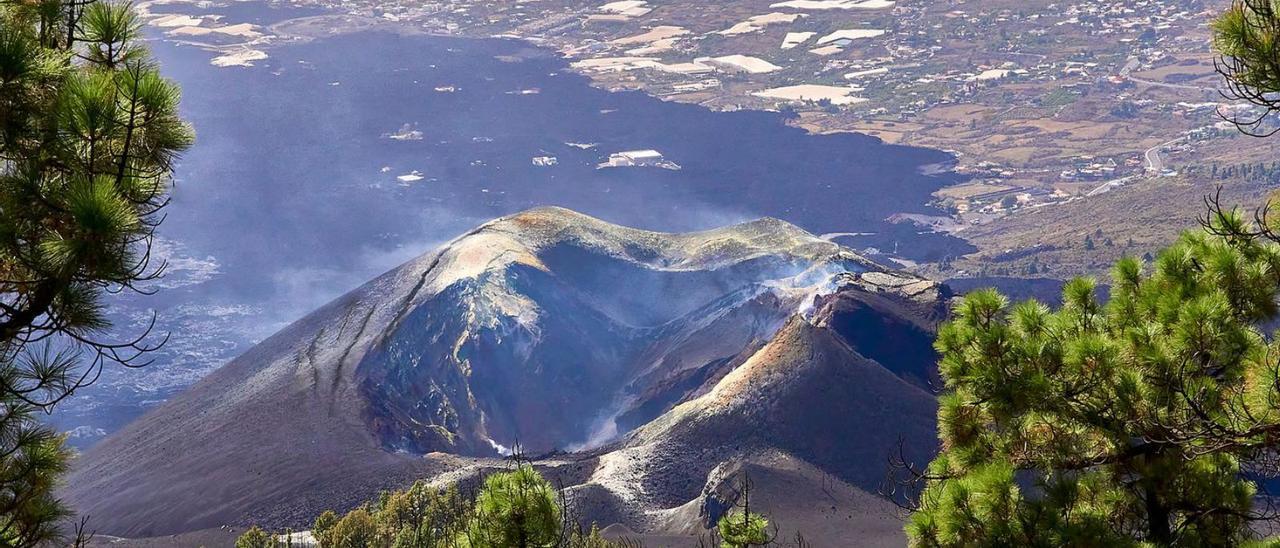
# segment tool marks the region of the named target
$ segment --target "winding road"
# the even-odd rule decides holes
[[[1187,139],[1186,135],[1178,138],[1155,146],[1150,148],[1143,154],[1146,162],[1146,171],[1158,174],[1164,171],[1164,163],[1160,152],[1162,148],[1178,143]]]
[[[1149,174],[1160,177],[1164,170],[1164,162],[1160,151],[1165,147],[1178,143],[1187,139],[1189,137],[1184,136],[1156,145],[1144,151],[1145,169]],[[1134,175],[1106,182],[1093,189],[1086,194],[1087,198],[1103,194],[1113,189],[1123,186],[1132,180],[1140,176]]]
[[[1153,86],[1202,92],[1216,92],[1216,89],[1189,85],[1168,83],[1143,79],[1132,76],[1132,72],[1141,66],[1140,60],[1136,57],[1130,56],[1117,74],[1121,77],[1137,83]],[[1155,145],[1144,152],[1145,169],[1147,173],[1158,177],[1165,171],[1165,165],[1160,151],[1164,148],[1189,139],[1186,134],[1175,139]],[[1086,197],[1091,197],[1106,193],[1114,188],[1118,188],[1139,177],[1138,174],[1102,183],[1087,193]]]

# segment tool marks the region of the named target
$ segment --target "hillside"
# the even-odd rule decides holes
[[[665,234],[623,228],[562,209],[544,208],[495,220],[370,282],[291,325],[86,453],[76,462],[64,496],[105,534],[140,538],[214,528],[225,524],[304,525],[323,509],[347,509],[383,490],[423,477],[453,482],[503,465],[500,457],[518,443],[529,454],[552,453],[537,462],[562,477],[587,519],[648,534],[687,534],[717,515],[716,492],[736,466],[761,467],[763,476],[810,485],[790,495],[817,494],[812,485],[837,485],[848,504],[883,506],[871,493],[900,434],[923,459],[932,450],[933,402],[926,389],[932,366],[931,352],[903,352],[925,340],[942,314],[945,289],[932,282],[886,271],[846,249],[769,218],[703,233]],[[867,526],[895,537],[901,528],[874,520]],[[794,523],[816,527],[827,517],[808,513]]]

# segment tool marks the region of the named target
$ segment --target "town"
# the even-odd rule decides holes
[[[889,142],[951,151],[964,182],[936,192],[934,204],[952,218],[923,224],[968,238],[986,254],[1004,254],[1006,242],[982,240],[967,228],[999,221],[1017,212],[1096,199],[1116,189],[1176,184],[1188,170],[1266,162],[1275,152],[1269,142],[1241,146],[1241,137],[1230,120],[1250,113],[1222,99],[1205,21],[1227,4],[1224,0],[1066,0],[1062,1],[868,0],[749,0],[726,3],[678,3],[644,0],[593,2],[567,0],[387,2],[368,0],[305,0],[328,14],[261,27],[232,21],[166,17],[150,19],[172,38],[218,48],[217,64],[250,64],[274,43],[305,40],[334,32],[368,30],[524,39],[565,57],[576,71],[608,90],[639,90],[665,100],[696,104],[717,110],[757,109],[779,112],[789,123],[813,133],[858,132]]]

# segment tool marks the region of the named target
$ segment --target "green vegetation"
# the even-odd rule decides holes
[[[472,516],[466,531],[467,545],[476,548],[499,548],[511,546],[556,546],[561,535],[561,511],[556,499],[556,490],[530,466],[524,465],[511,472],[493,474],[486,478],[483,488],[476,499]]]
[[[751,493],[753,486],[751,478],[745,474],[738,479],[734,493],[729,497],[735,500],[733,506],[719,518],[710,538],[705,537],[700,539],[699,546],[717,546],[721,548],[744,548],[783,545],[776,542],[778,535],[777,527],[772,525],[766,516],[752,510],[751,503]],[[804,547],[807,543],[802,535],[796,534],[795,546]]]
[[[280,535],[273,535],[257,527],[252,527],[240,536],[235,543],[235,548],[292,548],[293,544],[291,534],[287,533]]]
[[[1250,224],[1237,211],[1226,211],[1214,205],[1202,231],[1185,233],[1148,268],[1133,258],[1115,264],[1109,303],[1099,303],[1092,279],[1076,279],[1066,284],[1060,311],[1034,301],[1012,305],[993,289],[970,294],[955,306],[954,318],[941,329],[936,343],[946,390],[939,400],[939,431],[943,450],[926,470],[910,470],[924,488],[906,530],[913,546],[1227,546],[1258,542],[1250,523],[1271,517],[1255,506],[1256,481],[1276,474],[1266,461],[1280,446],[1280,344],[1263,336],[1261,326],[1276,318],[1280,278],[1280,239],[1265,226]]]
[[[382,493],[379,498],[340,516],[327,510],[315,520],[312,533],[322,548],[621,548],[629,544],[605,540],[595,526],[585,532],[569,519],[570,515],[563,494],[528,464],[520,464],[513,470],[494,473],[486,477],[475,497],[465,497],[456,485],[443,489],[434,488],[420,481],[406,490]],[[255,527],[245,532],[237,542],[237,548],[278,547],[285,545],[278,535],[268,534]]]
[[[1189,166],[1182,169],[1184,174],[1199,179],[1210,179],[1218,181],[1239,181],[1269,184],[1280,179],[1280,162],[1259,162],[1228,164],[1213,163],[1208,166]]]
[[[718,522],[717,528],[721,538],[721,546],[729,548],[744,548],[754,546],[763,546],[769,544],[772,540],[770,533],[768,520],[763,516],[743,510],[735,510],[725,514]]]
[[[1217,64],[1219,72],[1225,77],[1228,88],[1226,93],[1230,96],[1264,108],[1264,114],[1235,120],[1241,130],[1252,135],[1270,135],[1279,130],[1263,128],[1263,124],[1269,115],[1280,110],[1280,99],[1275,94],[1280,91],[1280,65],[1276,61],[1280,56],[1280,0],[1235,0],[1227,11],[1213,22],[1213,46],[1222,56]]]
[[[105,291],[130,290],[159,274],[148,258],[151,236],[167,197],[173,159],[192,142],[191,130],[177,117],[178,89],[160,76],[139,41],[139,24],[130,6],[121,3],[40,0],[0,3],[0,410],[0,545],[20,547],[52,542],[62,537],[58,524],[68,513],[51,492],[66,467],[67,455],[61,438],[34,418],[95,379],[104,364],[142,365],[148,347],[144,337],[121,343],[100,339],[108,324],[101,299]]]
[[[578,525],[564,493],[544,478],[529,464],[521,463],[511,470],[487,475],[474,496],[465,496],[456,484],[442,489],[419,481],[406,490],[384,492],[377,498],[341,516],[332,511],[326,511],[316,518],[311,533],[322,548],[633,548],[641,545],[625,540],[606,540],[595,525],[586,531]],[[765,516],[750,510],[750,479],[744,478],[735,495],[737,502],[719,519],[715,528],[698,540],[698,546],[729,548],[776,546],[777,530]],[[289,532],[274,534],[254,526],[243,533],[236,543],[237,548],[289,548]],[[794,546],[809,546],[802,535],[796,535]]]
[[[1071,104],[1077,101],[1080,96],[1076,93],[1070,90],[1063,88],[1058,88],[1044,95],[1041,99],[1041,106],[1048,108],[1060,108]]]
[[[389,547],[446,546],[463,533],[470,510],[456,488],[436,490],[419,481],[405,491],[383,493],[378,499],[341,517],[330,511],[321,514],[315,521],[312,532],[321,545],[327,547],[385,546]]]

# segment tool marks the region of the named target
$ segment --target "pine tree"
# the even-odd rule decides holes
[[[139,23],[128,4],[73,0],[0,3],[0,546],[32,546],[59,538],[57,523],[67,512],[52,496],[52,489],[65,468],[67,456],[60,437],[34,419],[94,379],[105,364],[142,365],[149,346],[146,337],[122,342],[100,340],[107,324],[101,297],[105,291],[131,290],[159,273],[149,259],[149,242],[167,196],[173,159],[192,142],[191,131],[177,116],[178,88],[161,78],[139,41]]]
[[[281,543],[272,535],[256,526],[252,526],[237,538],[235,544],[235,548],[284,548],[283,543]]]
[[[318,515],[312,526],[312,532],[313,536],[320,540],[323,546],[324,540],[332,529],[336,524],[339,518],[335,512],[331,510],[327,510]]]
[[[936,345],[946,392],[939,399],[938,421],[942,450],[926,470],[910,470],[924,488],[906,530],[913,546],[1231,546],[1254,541],[1253,521],[1275,518],[1255,506],[1259,479],[1280,474],[1270,463],[1280,446],[1280,343],[1263,335],[1262,326],[1276,317],[1280,288],[1280,239],[1262,223],[1255,227],[1236,212],[1214,207],[1200,231],[1185,233],[1148,268],[1129,258],[1114,265],[1109,303],[1100,303],[1092,279],[1075,279],[1064,287],[1062,307],[1057,312],[1034,300],[1014,305],[994,290],[973,292],[958,303],[953,319],[940,330]]]
[[[557,502],[557,490],[530,465],[521,463],[514,471],[491,474],[486,478],[483,486],[476,498],[471,523],[467,528],[461,545],[473,548],[545,548],[558,546],[564,541],[561,505]]]
[[[1280,4],[1273,0],[1233,0],[1232,4],[1213,24],[1213,44],[1220,56],[1216,66],[1228,85],[1225,93],[1229,96],[1264,108],[1264,115],[1233,120],[1242,131],[1254,136],[1274,134],[1276,130],[1262,127],[1270,114],[1280,111],[1280,98],[1276,95],[1280,90],[1280,67],[1275,60],[1280,57]]]
[[[771,528],[769,521],[765,516],[752,509],[751,502],[751,494],[753,484],[749,476],[743,475],[738,487],[738,500],[732,509],[724,514],[717,522],[717,531],[720,537],[720,547],[725,548],[746,548],[771,545],[777,536],[777,530]]]
[[[725,548],[746,548],[756,546],[764,546],[772,542],[768,530],[769,524],[767,519],[759,514],[739,510],[735,510],[725,514],[718,522],[717,526],[721,539],[721,546]]]
[[[596,525],[585,530],[569,518],[572,514],[563,491],[556,489],[534,469],[522,461],[513,470],[489,475],[473,498],[464,497],[456,484],[440,490],[420,480],[406,490],[382,492],[377,498],[340,517],[332,511],[325,511],[314,522],[312,533],[321,548],[463,548],[474,547],[513,548],[522,546],[544,548],[629,548],[637,545],[628,541],[612,541],[605,539]]]
[[[326,548],[368,548],[386,545],[379,542],[380,537],[377,525],[372,514],[365,508],[357,508],[345,516],[325,532],[324,538],[320,540],[322,546]]]

